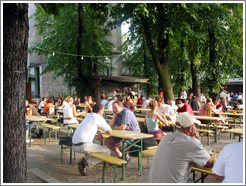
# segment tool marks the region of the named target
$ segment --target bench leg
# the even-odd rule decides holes
[[[72,148],[70,148],[70,164],[72,164]]]
[[[103,166],[102,179],[102,183],[105,183],[105,174],[106,162],[103,162]],[[115,178],[114,177],[114,179],[115,179]]]
[[[61,164],[63,164],[63,144],[61,144]]]

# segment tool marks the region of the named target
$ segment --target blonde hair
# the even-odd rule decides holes
[[[73,97],[69,96],[64,100],[68,103],[73,100]]]
[[[158,101],[152,100],[149,104],[149,108],[153,111],[154,110],[158,107],[157,102]]]

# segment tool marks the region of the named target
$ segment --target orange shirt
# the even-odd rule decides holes
[[[49,107],[53,105],[52,103],[46,103],[44,108],[44,112],[48,112],[49,111]]]

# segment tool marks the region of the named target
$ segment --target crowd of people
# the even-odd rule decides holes
[[[195,164],[200,167],[208,166],[212,167],[217,179],[226,182],[242,181],[242,172],[239,173],[235,171],[234,177],[230,176],[228,168],[231,164],[234,159],[230,157],[230,164],[229,166],[224,160],[233,149],[238,150],[239,153],[233,153],[234,158],[242,158],[242,150],[241,143],[237,145],[224,148],[215,165],[212,158],[204,148],[198,139],[199,133],[195,128],[202,122],[195,119],[193,111],[199,111],[199,115],[204,116],[220,115],[221,112],[225,112],[231,101],[236,100],[235,109],[243,109],[242,102],[242,97],[237,96],[237,100],[235,94],[229,96],[221,89],[214,103],[211,98],[205,97],[203,93],[199,99],[194,95],[184,92],[180,93],[174,102],[170,97],[165,104],[163,91],[160,89],[159,93],[156,97],[152,99],[152,95],[149,95],[144,99],[142,94],[138,100],[134,102],[134,96],[130,89],[128,96],[122,97],[121,95],[108,97],[103,90],[100,95],[100,100],[97,104],[92,96],[84,96],[84,101],[82,104],[77,96],[64,98],[60,97],[55,105],[53,103],[53,98],[43,98],[38,107],[38,110],[26,101],[26,107],[32,108],[32,114],[38,115],[49,112],[49,108],[55,106],[59,109],[63,110],[63,124],[79,124],[79,125],[72,138],[73,149],[77,152],[86,154],[78,163],[79,173],[84,176],[88,175],[87,170],[88,166],[92,167],[101,161],[88,155],[87,152],[101,152],[109,155],[111,150],[117,154],[118,158],[122,158],[122,138],[110,137],[103,139],[100,129],[106,133],[111,134],[113,129],[141,132],[137,120],[136,116],[133,111],[141,104],[142,112],[145,117],[145,123],[147,127],[147,133],[152,134],[156,138],[162,138],[155,154],[149,173],[149,181],[153,183],[192,182],[188,177],[192,167]],[[104,114],[104,109],[113,110],[113,117],[108,124],[103,116]],[[96,134],[99,140],[105,147],[92,142]],[[75,118],[82,115],[86,116],[80,124]],[[124,158],[129,163],[132,159],[127,151]],[[84,110],[76,110],[76,105],[85,104]],[[175,121],[176,130],[167,123],[170,121]],[[26,125],[26,128],[34,126]]]

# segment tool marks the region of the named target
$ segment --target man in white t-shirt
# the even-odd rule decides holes
[[[109,102],[109,96],[105,96],[107,97],[101,101],[101,104],[105,107],[103,108],[107,108],[107,106]]]
[[[162,113],[165,117],[169,116],[172,121],[175,121],[176,119],[176,115],[173,109],[170,105],[166,104],[164,104],[164,99],[162,97],[158,97],[157,100],[158,105],[157,112],[158,112]]]
[[[194,163],[199,167],[207,166],[212,167],[214,162],[211,156],[206,151],[203,147],[201,143],[197,138],[199,137],[199,133],[196,129],[196,125],[201,122],[197,120],[191,114],[183,113],[178,116],[175,123],[176,127],[176,131],[169,133],[163,137],[159,144],[152,162],[151,167],[149,173],[149,183],[182,183],[193,182],[188,178]]]
[[[110,155],[110,150],[107,148],[103,146],[96,144],[93,143],[93,140],[97,132],[98,136],[98,138],[102,143],[102,135],[100,131],[98,131],[99,128],[103,130],[105,132],[109,134],[113,133],[111,128],[103,117],[104,112],[104,108],[102,104],[95,104],[93,107],[93,111],[92,113],[88,113],[87,115],[78,127],[75,132],[72,138],[73,147],[74,151],[81,153],[85,153],[84,157],[82,158],[78,164],[79,171],[81,175],[86,176],[87,174],[86,170],[86,166],[88,166],[92,167],[96,164],[100,162],[101,161],[86,154],[86,153],[91,152],[101,152]]]
[[[212,170],[215,174],[215,178],[218,180],[223,180],[222,183],[243,183],[244,172],[243,171],[243,142],[237,142],[239,143],[234,143],[226,145],[222,150],[219,155],[212,169]]]
[[[113,110],[112,106],[113,102],[117,99],[116,98],[114,95],[110,101],[109,101],[107,106],[107,110]]]
[[[146,101],[143,102],[142,107],[142,108],[147,109],[152,98],[152,95],[148,95],[148,96],[146,100]],[[141,110],[142,114],[146,114],[146,111],[142,111]]]

